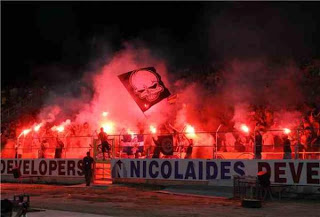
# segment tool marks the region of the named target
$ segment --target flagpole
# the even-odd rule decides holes
[[[142,112],[145,118],[148,119],[148,118],[144,112]]]

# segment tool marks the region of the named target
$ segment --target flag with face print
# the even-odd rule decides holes
[[[149,67],[147,68],[142,68],[122,74],[118,76],[120,80],[135,101],[143,112],[147,111],[150,108],[154,105],[158,103],[171,95],[169,91],[161,80],[161,76],[157,73],[155,67]]]

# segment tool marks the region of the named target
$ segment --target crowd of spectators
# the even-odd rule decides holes
[[[320,137],[320,114],[319,105],[308,106],[306,105],[296,109],[301,115],[299,124],[295,126],[287,137],[283,135],[282,129],[277,129],[281,131],[272,131],[275,129],[274,116],[275,111],[265,106],[258,106],[252,105],[251,111],[245,123],[252,129],[249,133],[243,133],[236,127],[236,123],[231,121],[233,115],[224,114],[220,116],[231,116],[230,120],[226,120],[222,117],[220,122],[223,126],[216,140],[214,140],[215,145],[220,152],[252,152],[255,144],[255,132],[258,131],[262,137],[262,152],[269,152],[283,151],[284,145],[289,139],[292,151],[298,146],[299,151],[315,152],[319,151]],[[7,119],[8,114],[18,114],[10,111],[20,110],[25,107],[23,102],[31,102],[34,98],[38,99],[47,92],[49,88],[44,86],[34,85],[34,87],[9,87],[1,90],[1,146],[4,147],[7,139],[11,138],[13,139],[18,137],[23,127],[31,125],[38,122],[37,115],[41,107],[34,104],[34,108],[23,110],[23,115],[18,116]],[[305,69],[305,74],[307,74],[306,86],[312,88],[309,101],[318,102],[320,94],[319,93],[319,65],[314,64],[310,67]],[[66,127],[63,133],[58,134],[63,137],[94,136],[95,133],[86,122],[79,124],[73,123]],[[54,124],[46,123],[40,130],[42,137],[57,137],[51,129]],[[212,78],[215,84],[214,87],[218,86],[220,79],[218,75]],[[207,69],[208,73],[201,73],[206,75],[213,70]],[[79,86],[75,83],[74,86]]]
[[[285,145],[289,139],[292,152],[294,152],[297,147],[299,152],[320,152],[320,112],[315,108],[310,108],[304,111],[301,111],[301,119],[299,120],[299,124],[295,125],[292,129],[285,129],[276,125],[274,119],[274,112],[267,108],[260,107],[252,111],[248,118],[247,123],[250,126],[251,132],[244,132],[238,129],[235,129],[235,123],[228,123],[230,124],[223,129],[228,132],[218,134],[218,141],[217,145],[218,151],[225,152],[254,152],[255,144],[257,138],[256,131],[261,136],[261,140],[262,152],[283,152]]]

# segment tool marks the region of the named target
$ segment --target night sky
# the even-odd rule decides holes
[[[141,43],[154,51],[163,58],[172,66],[180,68],[201,64],[217,64],[232,58],[250,58],[258,56],[265,56],[276,59],[289,58],[297,62],[320,57],[320,4],[316,2],[271,2],[267,3],[247,2],[97,2],[2,2],[1,13],[2,41],[2,86],[17,85],[31,85],[35,82],[41,84],[63,82],[81,78],[84,71],[89,70],[93,61],[102,57],[107,53],[115,52],[123,48],[124,42]]]

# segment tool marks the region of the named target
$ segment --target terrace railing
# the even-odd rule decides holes
[[[167,136],[172,137],[172,144],[167,144],[167,148],[160,144],[160,158],[187,158],[210,159],[255,159],[255,143],[254,139],[251,135],[241,134],[238,132],[197,132],[193,135],[183,134],[143,134],[143,141],[139,142],[134,139],[130,142],[124,142],[124,135],[109,135],[109,142],[111,146],[110,155],[111,158],[152,158],[157,148],[153,141],[152,137]],[[17,157],[26,158],[55,158],[59,152],[57,137],[44,136],[40,138],[35,135],[28,135],[25,137],[23,136],[18,139],[9,139],[7,143],[2,147],[1,154],[1,158],[13,158]],[[91,151],[93,155],[99,161],[103,159],[101,146],[99,141],[96,136],[68,136],[66,137],[58,137],[63,144],[61,151],[61,158],[81,158],[85,156],[87,151]],[[320,159],[320,145],[316,143],[303,145],[299,144],[299,137],[296,135],[301,135],[301,131],[289,136],[291,143],[291,154],[287,154],[286,157],[291,156],[292,159]],[[262,159],[283,159],[285,155],[283,146],[281,140],[281,136],[277,136],[278,131],[271,131],[275,134],[272,144],[263,143],[262,148]],[[193,142],[192,148],[190,146],[190,140],[186,139],[185,136],[192,138]],[[137,134],[133,134],[132,138],[136,138]],[[109,154],[104,156],[109,159]]]

